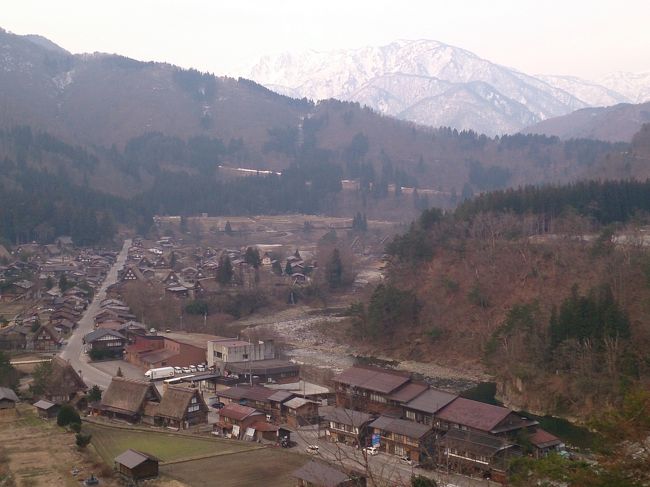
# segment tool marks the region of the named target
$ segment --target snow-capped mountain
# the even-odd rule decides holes
[[[432,40],[400,40],[384,46],[324,52],[311,51],[263,57],[250,71],[249,77],[275,91],[291,96],[311,98],[315,100],[333,98],[363,103],[382,113],[428,125],[443,125],[461,129],[470,129],[491,135],[512,132],[546,119],[563,115],[585,107],[610,105],[631,100],[628,96],[599,84],[570,77],[551,76],[535,77],[491,62],[463,49]]]
[[[542,75],[537,75],[538,78],[555,87],[569,93],[591,107],[608,106],[632,101],[628,97],[616,91],[597,83],[572,76]]]
[[[600,84],[607,87],[612,90],[620,93],[627,98],[630,103],[642,103],[650,101],[650,72],[637,73],[617,72],[609,75],[599,80]]]

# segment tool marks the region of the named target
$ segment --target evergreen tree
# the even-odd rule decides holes
[[[291,264],[288,260],[286,263],[285,270],[285,274],[288,275],[292,275],[293,273],[292,266],[291,268]]]
[[[94,385],[89,391],[87,395],[87,399],[89,403],[98,402],[101,400],[102,392],[100,388],[96,385]]]
[[[233,271],[232,264],[228,255],[223,255],[219,262],[219,266],[217,270],[217,280],[220,284],[224,285],[228,284],[232,281],[233,275]]]
[[[281,275],[282,273],[282,269],[280,261],[278,259],[274,259],[272,263],[272,269],[273,273],[277,275]]]
[[[232,227],[230,221],[227,221],[224,229],[225,233],[230,236],[230,235],[234,234],[233,233]]]
[[[343,265],[340,256],[339,250],[336,247],[332,252],[332,253],[326,265],[326,276],[328,285],[330,289],[334,289],[338,288],[342,285],[343,269]]]
[[[247,247],[245,254],[245,259],[246,263],[250,265],[256,269],[260,267],[261,261],[259,250],[255,247]]]
[[[121,369],[121,367],[118,367],[116,374],[117,377],[123,377],[123,373]]]

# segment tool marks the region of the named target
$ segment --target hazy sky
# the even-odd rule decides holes
[[[417,1],[291,0],[230,1],[214,0],[114,0],[110,1],[78,0],[3,0],[0,16],[0,26],[16,34],[39,33],[74,53],[99,51],[120,54],[141,60],[165,61],[185,67],[192,67],[220,74],[241,75],[241,67],[267,53],[312,49],[321,50],[386,44],[396,39],[433,39],[467,49],[487,59],[533,74],[570,74],[594,79],[613,71],[650,71],[650,0],[440,0]]]

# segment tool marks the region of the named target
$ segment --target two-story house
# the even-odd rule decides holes
[[[346,370],[331,379],[335,386],[336,400],[336,406],[344,408],[363,411],[373,414],[381,414],[388,411],[399,411],[399,402],[396,397],[397,392],[411,382],[410,374],[399,371],[395,371],[372,367],[355,366]]]
[[[330,441],[344,443],[353,446],[364,446],[368,444],[368,425],[373,421],[374,417],[367,413],[344,408],[333,408],[328,410],[323,414],[323,418],[327,423],[326,432],[326,436]]]

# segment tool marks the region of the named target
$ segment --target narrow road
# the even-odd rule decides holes
[[[370,473],[375,482],[381,481],[390,486],[402,486],[411,485],[411,476],[418,475],[434,479],[442,487],[501,487],[501,484],[485,479],[469,477],[454,473],[445,473],[438,471],[433,471],[411,466],[401,462],[397,456],[381,452],[377,455],[364,457],[362,451],[341,443],[334,443],[321,436],[323,432],[312,426],[305,426],[292,433],[291,439],[297,442],[297,447],[300,452],[305,452],[307,445],[318,445],[318,452],[315,457],[328,461],[334,465],[358,470]]]
[[[59,355],[70,362],[74,369],[78,371],[84,381],[88,386],[97,385],[102,389],[106,389],[110,383],[112,376],[96,368],[88,362],[88,356],[83,353],[83,346],[82,339],[88,333],[94,330],[94,318],[100,309],[100,303],[106,296],[106,289],[111,285],[117,282],[118,272],[124,265],[126,261],[128,250],[131,245],[131,239],[126,239],[124,243],[123,247],[118,256],[115,263],[108,273],[106,278],[92,300],[79,321],[77,328],[73,331],[66,344]]]

